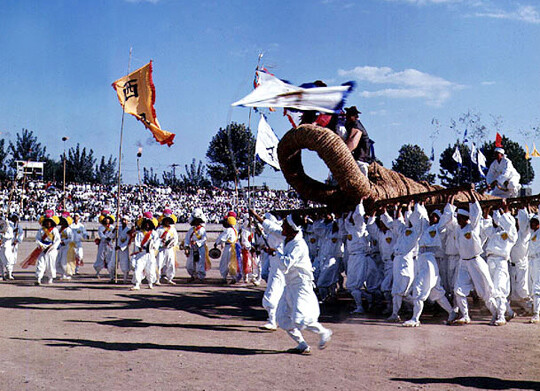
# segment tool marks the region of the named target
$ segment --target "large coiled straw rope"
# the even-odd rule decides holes
[[[306,124],[287,132],[281,140],[278,146],[278,157],[283,174],[288,183],[299,193],[302,198],[330,206],[337,209],[345,209],[352,205],[356,205],[362,197],[366,198],[368,203],[372,205],[376,201],[443,189],[439,186],[431,185],[426,182],[417,182],[401,174],[383,167],[376,163],[372,163],[369,168],[369,179],[362,173],[347,146],[339,136],[327,128]],[[334,186],[316,181],[305,173],[301,158],[302,148],[317,152],[318,156],[326,163],[338,185]],[[466,191],[457,192],[457,201],[470,201]],[[435,196],[425,201],[429,203],[443,202],[442,196]],[[491,197],[479,195],[480,200]]]

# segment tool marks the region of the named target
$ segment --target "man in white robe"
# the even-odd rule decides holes
[[[491,194],[495,196],[506,198],[514,197],[518,197],[521,188],[520,181],[520,175],[514,167],[510,159],[505,154],[504,148],[495,148],[495,159],[490,166],[486,178],[488,185],[488,190],[492,190]]]
[[[312,265],[310,260],[308,247],[303,238],[299,219],[289,215],[283,223],[282,234],[285,238],[283,250],[269,248],[268,252],[276,252],[279,257],[279,267],[285,277],[285,288],[277,309],[277,319],[279,327],[285,330],[297,344],[296,348],[289,350],[293,353],[310,354],[311,349],[304,339],[301,330],[306,329],[320,335],[319,348],[324,349],[331,338],[332,331],[323,327],[318,321],[320,311],[318,301],[313,289],[313,282]]]

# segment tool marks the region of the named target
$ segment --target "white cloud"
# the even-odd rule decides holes
[[[451,82],[440,77],[432,75],[413,69],[408,69],[401,71],[395,71],[388,67],[380,67],[364,66],[362,67],[357,67],[351,70],[338,70],[338,74],[343,77],[352,77],[357,80],[374,84],[386,84],[390,87],[374,91],[362,91],[360,95],[367,98],[374,97],[407,98],[424,99],[428,105],[440,106],[451,96],[454,91],[463,89],[466,86]]]
[[[483,81],[481,84],[485,86],[489,86],[494,85],[497,83],[494,81]]]
[[[519,21],[534,24],[540,24],[540,13],[535,6],[526,5],[524,6],[520,6],[513,11],[495,10],[487,12],[478,12],[473,15],[479,17],[484,17],[498,19],[503,19]]]

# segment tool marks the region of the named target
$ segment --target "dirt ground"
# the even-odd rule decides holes
[[[488,326],[490,316],[478,307],[472,312],[473,324],[460,327],[443,326],[444,314],[426,313],[421,328],[411,329],[384,322],[382,317],[350,317],[348,313],[351,300],[343,297],[336,305],[322,308],[321,322],[335,332],[327,350],[316,350],[318,336],[305,332],[306,340],[314,347],[312,356],[297,356],[285,352],[295,345],[282,329],[272,333],[259,331],[257,327],[264,322],[266,314],[260,303],[265,286],[219,286],[217,265],[210,271],[208,284],[187,284],[185,269],[177,270],[177,285],[131,292],[128,286],[110,284],[93,276],[92,263],[96,245],[86,243],[86,263],[80,276],[72,281],[34,287],[33,269],[24,271],[17,267],[14,282],[0,282],[0,390],[360,390],[459,390],[463,389],[540,390],[540,327],[526,323],[528,318],[518,317],[503,328]],[[27,242],[21,246],[20,260],[35,246]]]

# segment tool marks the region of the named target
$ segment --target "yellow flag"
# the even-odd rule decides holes
[[[532,157],[540,157],[540,154],[536,148],[535,144],[533,142],[533,150],[531,154]]]
[[[149,63],[126,76],[117,80],[112,83],[112,87],[116,90],[119,101],[123,107],[125,112],[134,116],[146,126],[152,133],[155,139],[161,144],[172,145],[175,134],[161,129],[157,119],[154,107],[155,99],[155,88],[152,78],[152,62]]]
[[[529,152],[529,149],[527,144],[525,144],[526,151],[525,158],[526,159],[528,160],[531,159]]]

